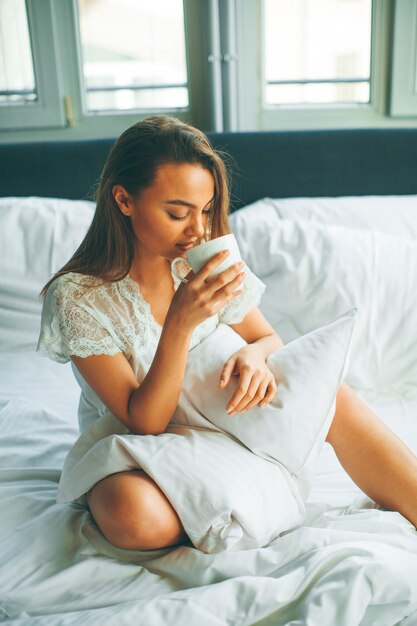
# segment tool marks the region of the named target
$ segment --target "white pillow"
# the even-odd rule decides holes
[[[26,198],[6,197],[0,199],[0,291],[1,295],[0,314],[0,349],[22,350],[26,349],[35,350],[39,333],[41,303],[38,297],[39,291],[52,275],[57,270],[72,256],[84,237],[91,222],[95,206],[94,202],[61,199],[30,197]]]
[[[240,210],[234,218],[232,227],[237,239],[242,255],[254,272],[260,276],[267,286],[261,309],[274,312],[269,319],[285,342],[305,333],[333,318],[350,307],[358,307],[358,318],[352,350],[352,358],[347,380],[353,387],[377,390],[411,397],[417,394],[417,242],[406,238],[394,237],[382,233],[302,221],[280,220],[273,223],[260,217],[253,207]]]
[[[263,212],[268,212],[270,219],[276,219],[305,220],[335,225],[373,230],[396,236],[417,239],[417,195],[400,195],[382,196],[370,195],[365,196],[317,197],[279,198],[275,199],[267,198],[262,199],[248,206],[252,207],[263,217]]]
[[[238,381],[233,379],[225,391],[218,389],[218,382],[225,360],[246,343],[229,325],[222,324],[201,343],[190,351],[181,395],[176,413],[165,432],[157,436],[140,436],[128,434],[108,418],[99,420],[84,431],[65,463],[57,498],[58,502],[71,501],[86,491],[105,475],[140,466],[155,480],[175,508],[187,533],[195,546],[205,552],[212,553],[228,550],[240,550],[264,546],[281,533],[302,524],[305,518],[305,507],[318,455],[327,435],[335,410],[335,396],[347,369],[348,355],[356,313],[355,308],[329,324],[283,347],[269,357],[268,364],[277,381],[278,392],[271,406],[263,409],[257,407],[231,417],[224,411]]]

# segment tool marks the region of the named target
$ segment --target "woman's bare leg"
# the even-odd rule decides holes
[[[341,384],[336,400],[336,412],[326,440],[332,445],[340,462],[355,483],[372,499],[386,509],[398,511],[417,528],[417,458],[413,453],[369,408],[350,388],[345,382]]]
[[[112,543],[120,548],[137,550],[148,550],[161,548],[190,542],[176,512],[157,484],[143,470],[135,469],[112,474],[106,477],[97,483],[87,494],[87,499],[90,511],[97,525],[105,537]]]

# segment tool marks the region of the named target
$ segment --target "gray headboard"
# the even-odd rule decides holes
[[[373,129],[269,132],[207,133],[214,146],[229,153],[233,159],[229,164],[233,174],[232,205],[234,209],[264,197],[417,194],[417,128],[385,129]],[[41,196],[79,199],[92,197],[93,188],[114,138],[98,140],[0,144],[0,196]]]

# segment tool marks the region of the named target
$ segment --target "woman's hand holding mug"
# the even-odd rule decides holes
[[[243,286],[244,273],[240,273],[244,267],[236,239],[233,233],[204,242],[189,250],[186,257],[177,257],[171,263],[172,272],[183,284],[178,289],[172,303],[175,309],[178,304],[182,312],[183,323],[190,324],[192,328],[211,316],[215,314],[242,290]],[[176,272],[176,266],[178,262],[186,263],[190,266],[192,271],[185,278]]]
[[[216,266],[211,272],[208,278],[211,278],[221,273],[232,265],[242,260],[235,236],[231,233],[205,242],[189,250],[187,254],[186,258],[180,257],[175,258],[171,263],[171,269],[175,276],[182,282],[188,282],[188,278],[183,278],[176,270],[176,265],[178,261],[189,265],[195,274],[210,260],[218,253],[224,250],[229,250],[229,255],[225,258],[223,258],[221,263]]]
[[[214,315],[230,301],[240,293],[245,274],[242,270],[244,266],[243,260],[229,266],[219,273],[219,269],[229,257],[229,250],[223,250],[213,256],[194,274],[194,270],[188,273],[185,279],[180,277],[182,282],[173,297],[167,317],[175,317],[176,323],[191,330],[208,318]],[[180,257],[181,262],[186,260]],[[172,264],[179,260],[175,259]]]

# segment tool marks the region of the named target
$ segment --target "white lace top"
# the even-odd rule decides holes
[[[152,363],[163,327],[153,317],[150,305],[142,296],[139,286],[129,275],[116,282],[108,283],[75,272],[71,272],[56,279],[48,290],[43,306],[40,333],[37,350],[41,354],[61,363],[69,362],[71,355],[86,357],[91,355],[124,353],[137,377],[139,383],[143,380]],[[215,315],[207,319],[193,330],[190,346],[190,350],[212,332],[220,322],[232,324],[241,322],[249,311],[258,304],[266,286],[247,267],[242,291]],[[110,412],[83,378],[71,361],[74,374],[81,388],[78,418],[81,432],[97,418]],[[175,290],[181,281],[173,275]]]

